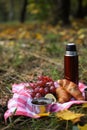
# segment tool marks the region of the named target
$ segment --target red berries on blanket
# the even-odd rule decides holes
[[[32,98],[37,98],[42,97],[49,93],[55,94],[54,93],[56,92],[56,89],[54,85],[54,82],[50,77],[46,76],[39,76],[37,81],[35,82],[33,82],[29,84],[30,88],[30,94]]]

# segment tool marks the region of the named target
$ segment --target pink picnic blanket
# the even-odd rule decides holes
[[[5,112],[4,116],[5,120],[9,117],[13,115],[17,115],[26,116],[33,118],[37,118],[41,117],[39,116],[33,112],[32,108],[32,104],[31,103],[32,99],[29,93],[29,87],[28,89],[29,83],[21,83],[19,84],[13,84],[12,87],[13,96],[8,102],[8,110]],[[70,106],[74,104],[78,104],[87,103],[87,101],[79,101],[72,99],[71,101],[61,104],[60,103],[56,103],[52,104],[50,108],[50,112],[57,112],[61,110],[68,109]],[[84,89],[87,88],[87,86],[82,83],[79,83],[79,88],[83,95],[84,97]],[[55,84],[56,86],[56,83]]]

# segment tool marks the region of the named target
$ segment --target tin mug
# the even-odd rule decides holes
[[[37,114],[41,114],[50,112],[50,108],[52,103],[53,103],[53,99],[50,99],[42,97],[43,98],[33,99],[31,103],[32,103],[33,112]]]

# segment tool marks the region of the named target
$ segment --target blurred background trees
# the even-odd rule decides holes
[[[55,25],[59,22],[61,22],[66,25],[71,23],[70,22],[71,18],[79,18],[84,19],[82,18],[87,18],[87,0],[47,0],[20,0],[0,0],[0,22],[14,21],[18,21],[22,23],[28,21],[38,21],[36,20],[44,21],[48,22],[54,25]]]

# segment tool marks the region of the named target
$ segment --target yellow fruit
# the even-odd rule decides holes
[[[54,95],[50,93],[49,93],[45,95],[45,98],[53,99],[53,102],[56,102],[57,101]]]

